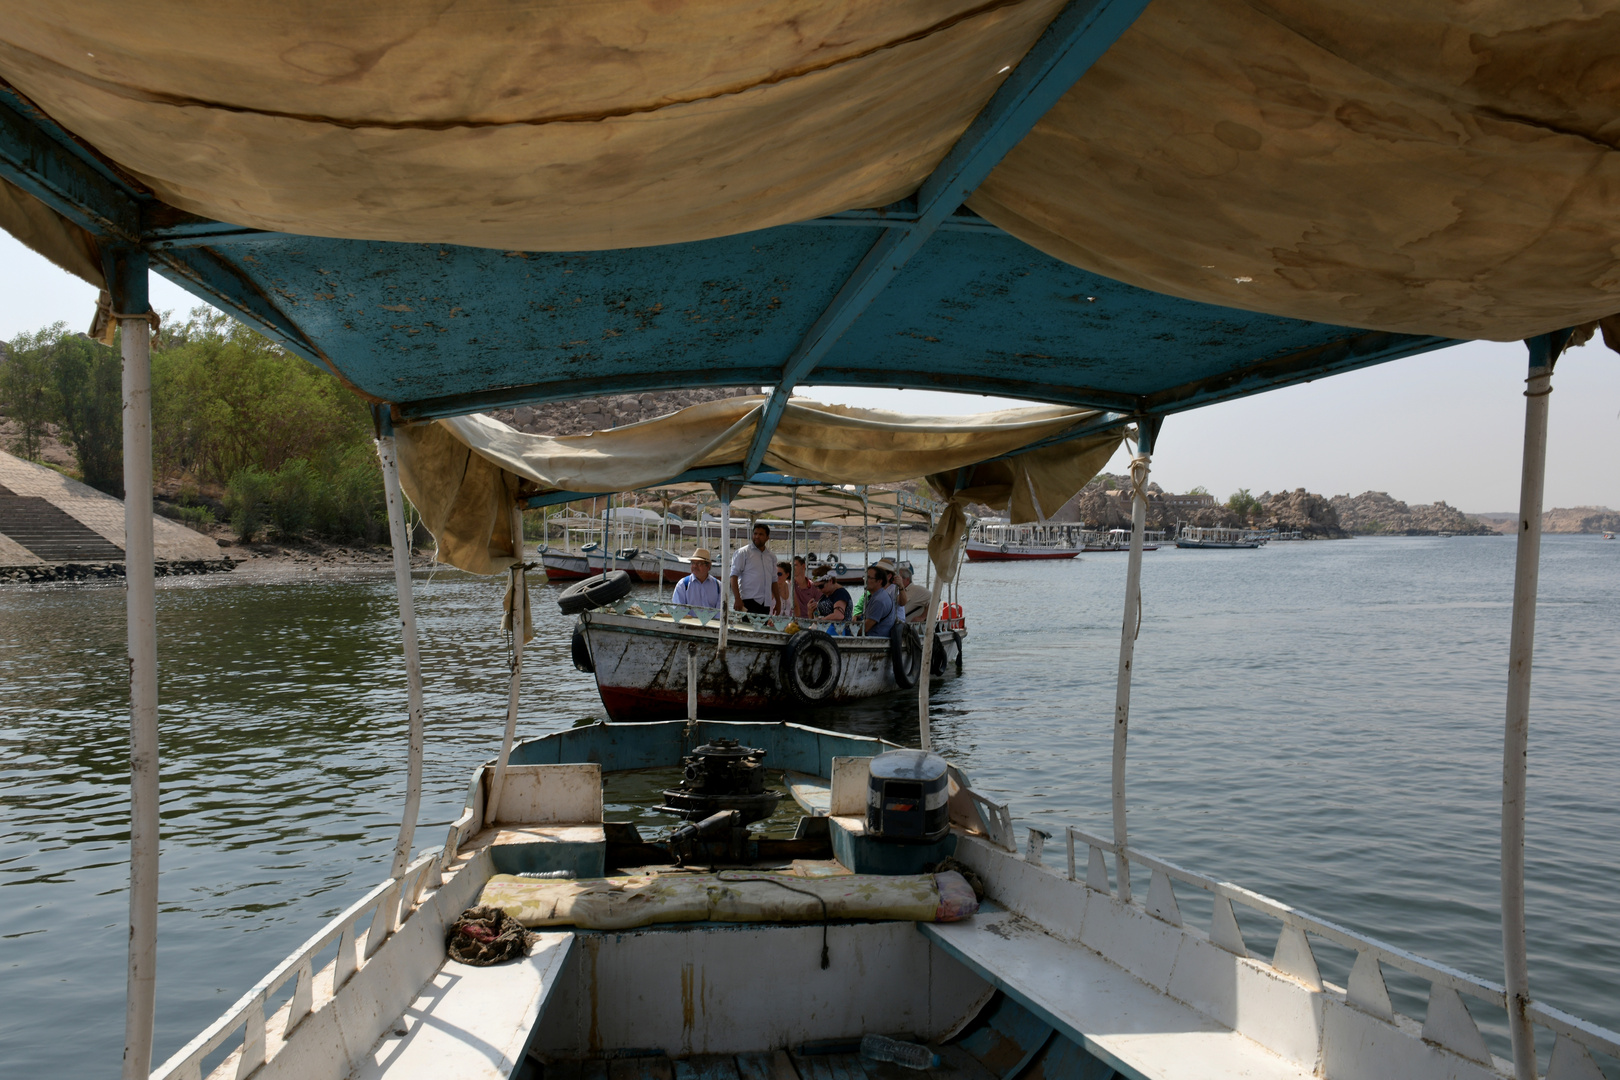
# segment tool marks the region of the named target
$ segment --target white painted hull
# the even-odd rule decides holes
[[[583,617],[599,693],[610,718],[616,721],[649,720],[685,716],[687,708],[687,645],[697,644],[699,711],[704,715],[753,713],[798,704],[781,677],[781,658],[789,636],[783,629],[736,625],[730,628],[725,656],[718,654],[718,625],[676,625],[672,620],[592,611]],[[833,638],[841,654],[840,677],[832,693],[819,705],[839,705],[901,690],[893,674],[888,639]],[[945,648],[946,672],[953,673],[960,648],[947,631],[939,637]],[[789,620],[780,617],[773,622],[784,626]]]

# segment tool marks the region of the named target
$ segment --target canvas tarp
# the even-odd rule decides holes
[[[617,492],[656,486],[690,469],[739,463],[747,453],[766,399],[750,396],[700,404],[654,420],[582,436],[527,435],[480,413],[396,429],[402,487],[437,540],[439,559],[469,572],[492,575],[515,562],[508,521],[515,499],[545,491]],[[792,399],[763,457],[765,469],[833,484],[890,484],[931,474],[935,487],[952,500],[934,537],[951,552],[966,526],[962,508],[971,501],[1006,510],[1014,521],[1032,521],[1061,506],[1102,468],[1126,434],[1118,429],[1040,447],[1000,461],[990,460],[1060,436],[1096,416],[1094,412],[1051,406],[1004,410],[959,417],[914,416]],[[934,558],[936,569],[947,576],[954,568],[943,555]]]
[[[259,6],[97,0],[0,0],[0,76],[172,205],[237,224],[316,235],[550,251],[635,247],[731,234],[894,200],[914,192],[1062,5],[1060,0],[791,0],[773,4],[517,3],[471,8],[422,0]],[[993,173],[969,205],[1013,234],[1070,263],[1162,293],[1258,311],[1383,330],[1506,340],[1594,320],[1620,311],[1620,225],[1612,211],[1620,105],[1619,0],[1153,0],[1143,15]]]

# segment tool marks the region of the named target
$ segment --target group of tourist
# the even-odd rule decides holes
[[[866,589],[857,599],[839,582],[832,566],[819,564],[812,574],[804,556],[796,556],[790,561],[777,561],[768,548],[770,529],[760,523],[753,528],[752,542],[732,555],[729,582],[734,607],[740,611],[826,620],[829,632],[887,636],[898,621],[924,622],[932,599],[930,591],[913,580],[911,568],[884,558],[866,569]],[[712,575],[712,552],[700,547],[690,557],[692,572],[677,583],[671,596],[674,604],[703,608],[720,608],[723,584]]]

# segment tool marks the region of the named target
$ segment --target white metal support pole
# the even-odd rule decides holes
[[[391,870],[391,877],[399,877],[408,866],[420,801],[423,761],[423,690],[413,602],[409,539],[404,516],[404,501],[399,478],[396,440],[391,420],[383,412],[378,447],[383,474],[407,677],[409,742],[406,797]]]
[[[144,1080],[149,1076],[155,1012],[155,975],[159,884],[160,778],[155,615],[150,349],[146,254],[138,248],[108,253],[108,286],[121,331],[126,607],[130,700],[131,801],[129,927],[125,1047],[122,1068],[123,1080]]]
[[[1138,452],[1131,462],[1132,500],[1132,526],[1117,677],[1112,769],[1112,801],[1117,887],[1120,900],[1128,902],[1131,897],[1129,862],[1125,854],[1128,839],[1125,785],[1125,774],[1131,688],[1134,660],[1134,646],[1140,627],[1141,609],[1140,576],[1145,527],[1146,497],[1155,423],[1145,418],[1138,422]]]
[[[527,629],[526,575],[523,569],[523,553],[522,506],[516,504],[511,511],[511,535],[514,552],[518,562],[512,569],[513,610],[511,620],[513,641],[510,665],[508,707],[503,739],[491,785],[485,817],[485,825],[495,823],[503,792],[510,755],[514,742],[520,699],[522,660]]]
[[[718,651],[723,656],[727,647],[729,617],[731,606],[731,585],[730,580],[732,531],[731,526],[731,486],[729,481],[722,481],[720,487],[722,526],[722,596],[721,619],[718,641]]]
[[[1552,334],[1530,339],[1520,503],[1512,609],[1503,760],[1501,848],[1501,881],[1504,966],[1509,1025],[1516,1080],[1536,1080],[1534,1033],[1527,1011],[1529,1000],[1524,895],[1524,838],[1529,704],[1534,641],[1551,374],[1566,335]]]

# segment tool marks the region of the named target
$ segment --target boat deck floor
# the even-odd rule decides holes
[[[699,1055],[686,1058],[672,1058],[658,1054],[573,1061],[530,1062],[531,1069],[522,1075],[533,1080],[1001,1080],[961,1046],[929,1044],[940,1059],[939,1066],[921,1071],[864,1059],[858,1052],[858,1040],[840,1041],[771,1052],[730,1055]],[[910,1035],[896,1035],[907,1041],[913,1041]]]

